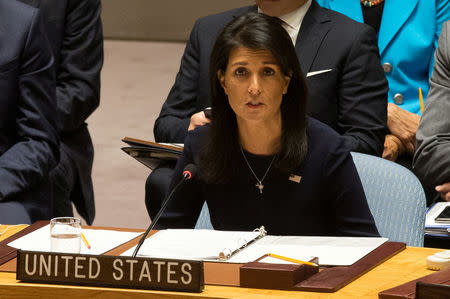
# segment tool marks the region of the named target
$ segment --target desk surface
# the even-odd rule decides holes
[[[191,293],[167,292],[140,290],[91,287],[21,283],[15,279],[15,273],[0,272],[0,283],[1,295],[7,298],[93,298],[129,298],[192,298],[196,297],[207,298],[262,298],[266,297],[275,298],[340,298],[344,297],[353,298],[378,298],[378,293],[387,289],[435,272],[426,269],[426,257],[443,249],[407,247],[407,249],[388,260],[335,293],[326,293],[249,289],[245,288],[207,285],[201,294]],[[26,226],[10,228],[6,233],[0,236],[1,240],[17,232]]]

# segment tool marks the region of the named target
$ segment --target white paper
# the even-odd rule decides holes
[[[240,263],[245,263],[253,261],[266,254],[271,253],[299,260],[307,261],[314,257],[318,257],[320,265],[346,266],[351,265],[381,245],[389,239],[385,238],[357,237],[312,237],[290,236],[266,236],[235,255],[228,260],[229,262]]]
[[[235,250],[243,246],[247,243],[259,236],[259,232],[222,231],[196,229],[198,230],[186,229],[169,229],[159,231],[146,240],[138,252],[138,256],[165,258],[185,259],[194,260],[218,260],[220,252],[230,253]],[[124,256],[130,256],[134,253],[135,246],[129,250],[123,253]]]
[[[166,145],[170,146],[179,147],[181,149],[185,148],[184,147],[184,143],[157,143],[161,145]]]
[[[231,257],[227,262],[236,263],[245,263],[253,261],[266,254],[271,253],[299,260],[307,261],[314,257],[319,257],[319,265],[338,265],[347,266],[354,263],[387,241],[387,238],[333,237],[311,237],[289,236],[266,236],[252,243]],[[245,239],[255,238],[260,233],[252,232],[239,232],[208,230],[166,230],[160,231],[145,241],[137,256],[164,258],[207,260],[217,259],[219,252],[226,248],[240,248]],[[133,248],[123,253],[124,256],[131,256],[134,250]]]
[[[102,254],[126,242],[127,242],[141,234],[137,232],[128,232],[108,230],[86,229],[81,230],[88,241],[91,247],[89,250],[81,239],[81,254],[88,254],[97,255]],[[45,226],[9,243],[7,245],[15,248],[30,251],[38,251],[51,252],[50,224]]]

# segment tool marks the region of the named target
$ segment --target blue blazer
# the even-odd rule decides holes
[[[420,108],[418,88],[421,87],[425,99],[429,89],[429,83],[434,61],[434,53],[442,26],[445,21],[450,19],[450,0],[410,0],[406,2],[402,0],[387,0],[384,5],[383,15],[378,36],[378,43],[382,64],[389,62],[392,66],[392,71],[385,73],[389,83],[389,90],[388,101],[394,103],[393,99],[396,94],[402,94],[404,98],[402,104],[398,104],[401,108],[420,115]],[[364,22],[360,1],[355,0],[316,0],[320,5],[344,14],[359,22]]]

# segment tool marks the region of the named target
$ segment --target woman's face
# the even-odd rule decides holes
[[[271,122],[269,121],[281,120],[281,113],[280,108],[283,94],[287,93],[290,78],[283,74],[275,58],[269,50],[257,50],[244,47],[237,47],[230,51],[228,63],[225,73],[222,71],[218,71],[218,77],[226,95],[228,96],[229,103],[236,115],[238,120]]]

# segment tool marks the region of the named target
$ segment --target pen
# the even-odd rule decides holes
[[[282,260],[293,262],[295,263],[308,265],[313,266],[319,266],[315,263],[304,261],[298,260],[291,258],[278,255],[270,253],[269,252],[268,256]]]
[[[423,97],[421,88],[419,86],[419,95],[420,109],[421,113],[423,113],[424,107]]]
[[[81,236],[85,244],[88,249],[91,249],[91,247],[84,235],[85,234],[81,233]]]

